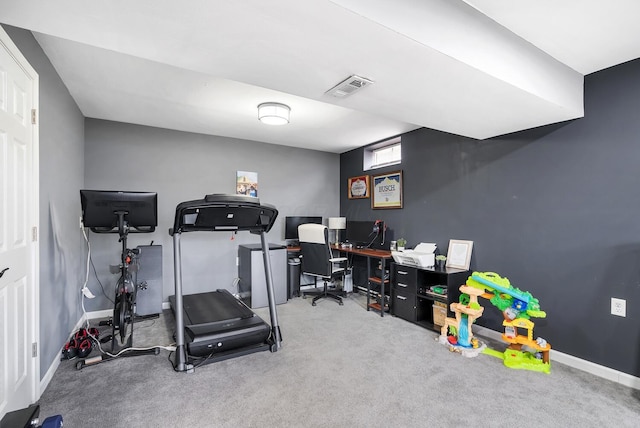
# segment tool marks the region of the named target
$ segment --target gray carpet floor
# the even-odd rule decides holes
[[[277,307],[284,347],[276,353],[262,352],[199,367],[191,374],[174,372],[166,350],[157,355],[122,358],[76,371],[76,361],[62,361],[40,401],[42,418],[61,413],[65,427],[454,427],[468,426],[503,427],[640,427],[640,392],[555,362],[549,374],[506,368],[500,359],[482,354],[474,358],[466,358],[438,343],[436,333],[391,316],[380,317],[378,313],[365,311],[365,297],[355,294],[345,299],[344,307],[325,299],[312,308],[310,299],[295,298]],[[134,346],[171,344],[174,325],[173,315],[166,310],[158,319],[136,323]],[[264,320],[269,320],[267,308],[255,310]]]

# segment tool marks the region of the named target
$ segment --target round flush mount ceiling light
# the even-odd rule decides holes
[[[274,125],[281,125],[288,124],[290,119],[290,107],[284,104],[272,102],[268,102],[258,105],[258,117],[261,122],[265,124]]]

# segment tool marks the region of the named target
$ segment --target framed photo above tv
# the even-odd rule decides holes
[[[369,175],[364,175],[362,176],[352,177],[348,179],[348,199],[362,199],[370,197],[369,188]]]
[[[401,208],[403,207],[402,192],[403,181],[402,176],[402,170],[372,176],[372,188],[371,205],[372,209],[386,209]]]

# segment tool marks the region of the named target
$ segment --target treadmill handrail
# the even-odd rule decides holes
[[[279,211],[273,206],[268,204],[261,204],[258,198],[242,195],[211,194],[202,199],[183,202],[177,205],[173,228],[169,229],[169,234],[197,231],[247,231],[257,234],[270,231],[274,224]]]

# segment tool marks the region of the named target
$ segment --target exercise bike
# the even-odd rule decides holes
[[[111,339],[111,354],[105,353],[96,359],[92,358],[80,361],[75,368],[80,369],[86,365],[104,361],[119,356],[126,351],[122,356],[144,355],[151,353],[158,354],[158,349],[142,350],[133,349],[133,334],[135,321],[152,317],[150,316],[136,317],[136,299],[138,287],[145,287],[137,282],[139,249],[127,249],[127,238],[129,233],[149,233],[154,231],[157,224],[157,194],[153,192],[133,192],[90,190],[80,190],[83,215],[83,224],[96,233],[118,233],[121,246],[121,256],[119,265],[110,266],[110,272],[119,275],[115,285],[113,315],[110,320],[100,322],[101,327],[107,325],[112,327],[111,337],[101,338],[100,342],[105,343]]]
[[[119,219],[119,240],[122,244],[121,262],[112,273],[121,273],[117,281],[116,280],[113,317],[111,321],[112,329],[112,352],[116,350],[116,345],[119,345],[120,349],[132,347],[133,339],[133,329],[135,318],[135,305],[138,285],[136,282],[136,276],[138,265],[138,259],[139,249],[127,249],[127,236],[130,229],[124,220],[120,221],[120,217],[125,215],[121,212],[116,212]]]

